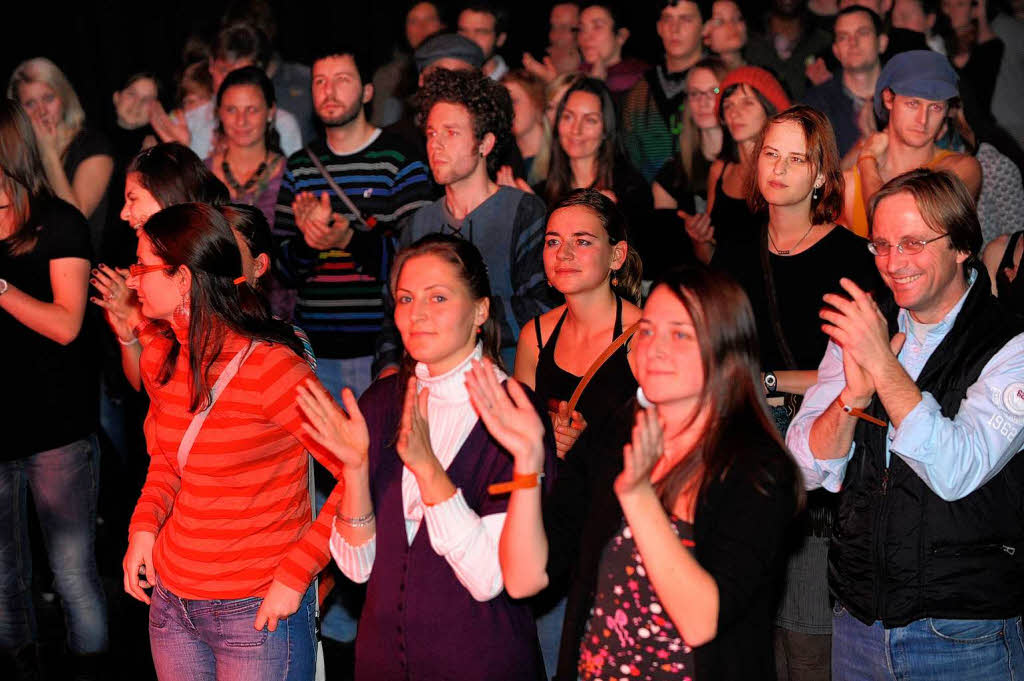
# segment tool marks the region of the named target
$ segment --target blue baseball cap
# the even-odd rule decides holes
[[[914,50],[895,54],[884,67],[877,82],[874,94],[874,110],[877,117],[884,121],[888,120],[889,114],[883,103],[882,93],[887,88],[899,95],[921,98],[934,101],[944,101],[959,96],[958,76],[946,56],[930,50]]]

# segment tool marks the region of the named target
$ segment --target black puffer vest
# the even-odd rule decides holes
[[[839,502],[839,514],[829,558],[830,585],[835,596],[858,619],[869,624],[880,619],[887,628],[901,626],[925,617],[960,619],[1002,619],[1020,615],[1024,609],[1024,456],[1017,456],[985,485],[958,501],[946,502],[928,488],[901,458],[893,453],[886,468],[887,429],[861,420],[855,432],[855,452],[847,467]],[[992,295],[987,273],[981,269],[951,329],[924,366],[916,385],[936,398],[945,417],[954,419],[970,386],[975,383],[987,362],[1014,336],[1024,331],[1024,322],[1005,309]],[[897,308],[891,299],[881,303],[892,333],[896,333]],[[867,411],[886,422],[889,418],[876,395]]]

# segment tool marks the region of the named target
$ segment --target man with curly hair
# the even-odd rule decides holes
[[[508,90],[477,71],[455,71],[439,69],[429,74],[417,96],[418,120],[426,135],[428,160],[435,182],[444,187],[445,196],[418,210],[400,236],[399,247],[407,246],[426,234],[438,232],[455,234],[469,240],[480,250],[487,265],[494,302],[491,309],[501,327],[502,359],[511,368],[520,328],[532,318],[550,308],[551,302],[543,270],[542,253],[546,208],[541,198],[513,187],[499,186],[493,179],[502,150],[512,142],[511,125],[513,110]],[[393,327],[382,335],[378,348],[377,368],[397,367],[402,347]]]

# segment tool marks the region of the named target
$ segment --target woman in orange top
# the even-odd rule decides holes
[[[310,449],[337,476],[341,465],[327,456],[303,435],[294,387],[313,376],[292,327],[272,317],[264,300],[246,282],[237,240],[221,211],[201,203],[172,206],[151,217],[139,233],[138,264],[132,267],[129,284],[137,293],[146,318],[166,321],[170,331],[161,334],[155,324],[137,331],[147,337],[141,360],[142,379],[152,401],[144,428],[152,463],[129,528],[130,544],[123,563],[126,592],[150,604],[144,589],[153,586],[149,625],[154,662],[160,681],[197,678],[310,679],[313,675],[315,594],[309,583],[328,561],[329,519],[334,515],[338,488],[311,527],[305,450]]]

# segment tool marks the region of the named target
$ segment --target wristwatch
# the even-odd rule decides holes
[[[0,295],[2,295],[7,292],[9,286],[8,282],[4,279],[0,279]]]
[[[776,375],[771,371],[764,371],[763,384],[767,396],[775,395],[778,383]]]

